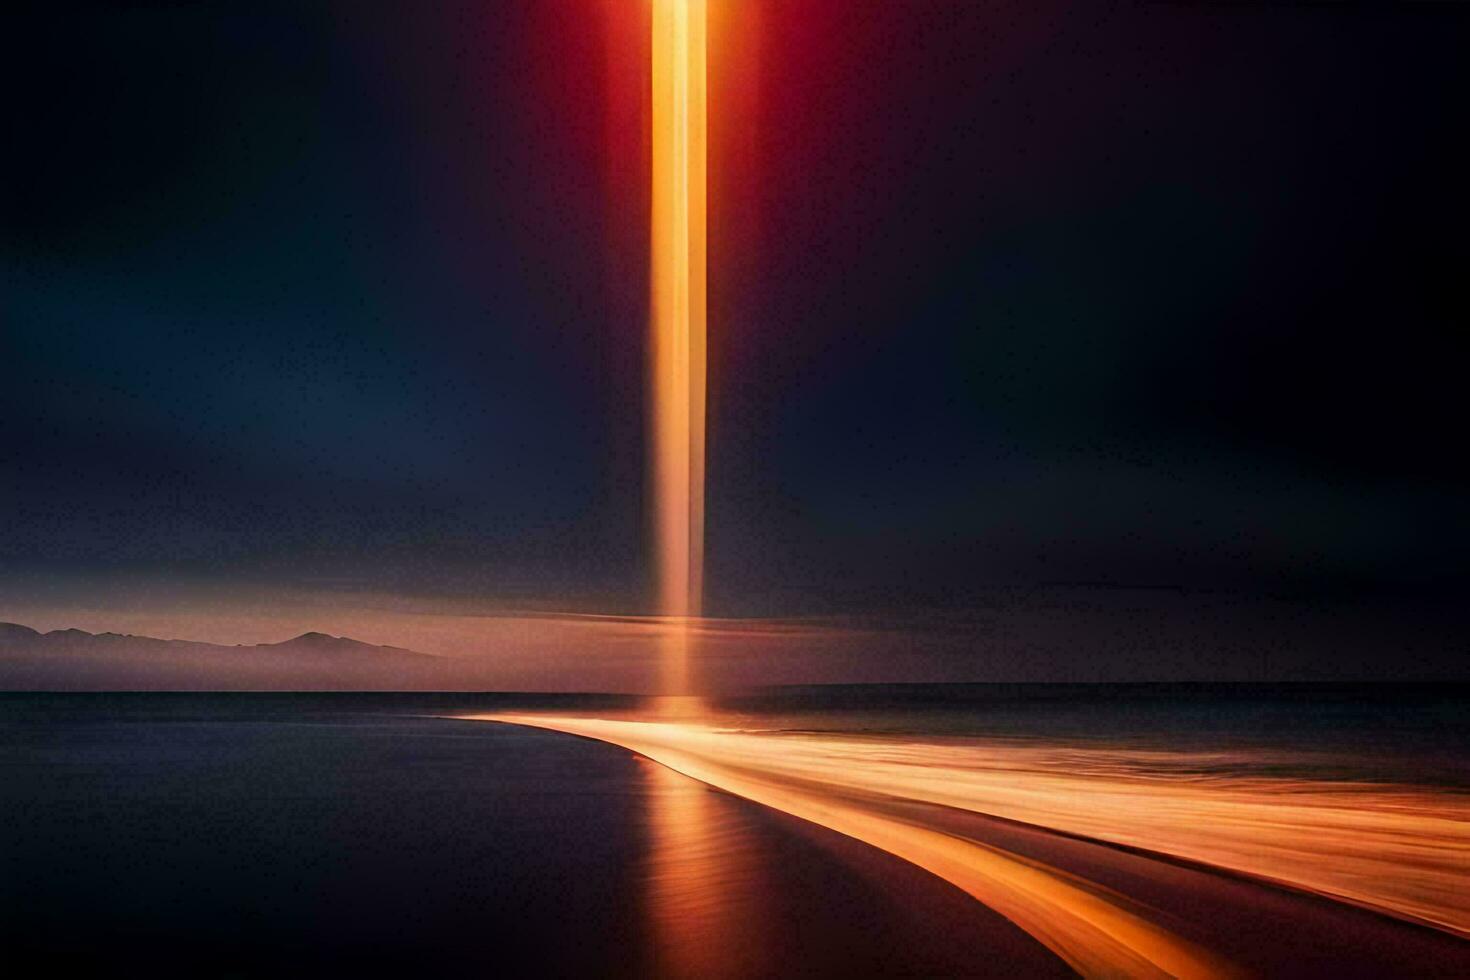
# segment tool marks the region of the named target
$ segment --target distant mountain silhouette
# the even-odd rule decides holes
[[[450,683],[452,660],[395,647],[375,645],[311,631],[280,643],[232,646],[111,633],[94,634],[73,628],[42,633],[20,624],[0,623],[0,690],[417,690],[441,688]]]
[[[0,622],[0,649],[4,649],[8,644],[15,643],[28,642],[43,635],[32,628],[17,624]]]

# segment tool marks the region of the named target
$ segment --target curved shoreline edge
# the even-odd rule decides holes
[[[844,834],[899,857],[938,876],[1010,919],[1083,975],[1120,974],[1143,977],[1222,977],[1247,975],[1227,960],[1173,933],[1150,919],[1140,905],[1077,877],[983,843],[924,826],[883,809],[882,801],[835,794],[795,781],[760,777],[676,748],[677,726],[655,723],[519,715],[461,716],[463,720],[493,721],[551,730],[601,741],[628,749],[700,782]]]
[[[1470,947],[1452,935],[1293,886],[1175,856],[970,811],[793,774],[778,765],[763,766],[748,753],[720,755],[706,727],[672,722],[504,713],[456,716],[461,720],[489,721],[549,730],[619,746],[712,787],[838,832],[901,858],[941,878],[1006,917],[1082,975],[1217,977],[1300,972],[1297,951],[1266,936],[1242,941],[1242,936],[1286,929],[1312,949],[1317,958],[1365,967],[1366,960],[1399,961],[1421,958],[1434,973],[1447,965],[1446,976],[1470,965]]]

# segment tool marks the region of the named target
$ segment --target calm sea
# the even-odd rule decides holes
[[[823,974],[1005,972],[1014,966],[953,942],[981,925],[992,943],[1020,942],[976,903],[928,885],[922,874],[821,830],[690,784],[610,746],[551,733],[442,717],[508,711],[636,716],[649,702],[631,697],[452,694],[0,694],[0,933],[9,963],[127,974],[225,975],[464,970],[566,975],[676,973],[716,947],[730,974],[780,974],[796,962]],[[709,702],[720,724],[752,731],[992,740],[1008,744],[1169,750],[1125,753],[1130,766],[1193,766],[1218,774],[1410,783],[1470,791],[1470,687],[944,685],[781,689]]]

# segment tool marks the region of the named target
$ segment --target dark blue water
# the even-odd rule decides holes
[[[613,747],[546,732],[442,717],[510,710],[623,715],[648,709],[632,697],[443,694],[0,694],[0,939],[9,969],[159,976],[246,976],[466,972],[547,976],[672,974],[680,956],[722,939],[730,975],[1010,974],[1039,948],[982,906],[907,865],[825,831],[704,788],[674,839],[713,841],[719,846],[668,845],[669,787],[650,777],[650,766]],[[919,685],[779,689],[712,701],[725,723],[767,730],[861,732],[1046,744],[1171,750],[1175,773],[1194,756],[1231,773],[1419,783],[1470,790],[1470,686]],[[680,927],[657,903],[669,894],[689,895],[691,931]]]
[[[640,703],[627,698],[428,695],[77,694],[0,696],[0,946],[9,975],[233,976],[486,974],[550,976],[671,974],[718,940],[721,970],[731,976],[997,973],[1054,971],[1057,962],[1005,920],[923,872],[855,842],[691,782],[670,797],[671,774],[609,745],[528,729],[432,716],[503,709],[629,711]]]
[[[473,962],[539,964],[553,972],[616,969],[638,945],[637,913],[615,903],[609,883],[631,879],[641,840],[636,764],[625,755],[587,752],[574,742],[526,730],[359,712],[340,702],[241,697],[94,696],[77,698],[5,698],[0,708],[0,926],[10,962],[21,953],[66,969],[125,974],[257,975],[273,971],[434,971]],[[564,932],[582,920],[598,924],[570,942]]]

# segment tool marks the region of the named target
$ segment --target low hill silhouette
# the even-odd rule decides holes
[[[0,623],[0,690],[416,690],[441,688],[449,681],[452,660],[396,647],[377,645],[312,631],[278,643],[233,646],[112,633],[93,634],[73,628],[43,633],[20,624]]]

